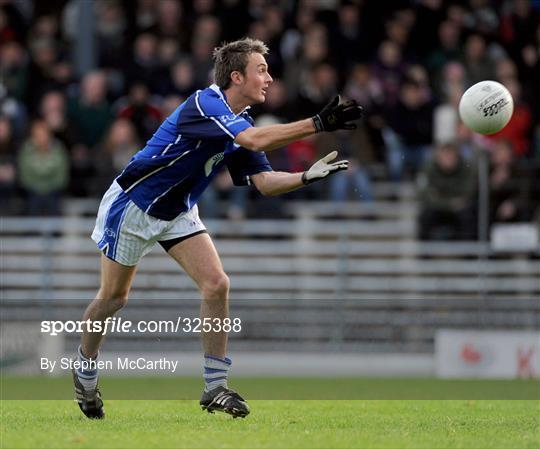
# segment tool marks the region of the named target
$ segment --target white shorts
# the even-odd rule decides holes
[[[97,244],[99,249],[109,258],[123,265],[132,266],[137,265],[141,258],[151,250],[155,243],[185,238],[206,231],[205,227],[198,215],[198,209],[196,205],[186,212],[181,214],[173,220],[167,221],[156,218],[147,214],[131,201],[115,180],[104,196],[100,204],[95,226],[91,237]]]

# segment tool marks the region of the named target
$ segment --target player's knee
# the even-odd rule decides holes
[[[128,298],[126,293],[126,296],[117,297],[112,300],[113,307],[117,310],[119,310],[126,306],[128,302]]]
[[[107,289],[101,288],[99,292],[98,296],[102,301],[106,301],[110,307],[116,311],[120,310],[127,304],[128,300],[128,295],[129,291],[122,289]]]
[[[220,273],[211,277],[205,281],[201,287],[204,295],[208,297],[221,297],[225,298],[228,294],[230,286],[230,281],[228,276],[224,273]]]

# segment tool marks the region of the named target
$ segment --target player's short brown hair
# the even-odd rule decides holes
[[[231,82],[231,73],[235,71],[245,74],[245,70],[248,63],[248,58],[251,53],[259,53],[263,55],[268,54],[268,48],[261,40],[246,38],[236,41],[222,44],[222,46],[215,48],[213,53],[214,63],[214,74],[215,82],[220,88],[225,89],[229,87]]]

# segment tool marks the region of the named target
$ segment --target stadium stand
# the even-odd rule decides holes
[[[298,217],[284,220],[206,221],[232,282],[232,314],[247,323],[235,347],[239,349],[286,350],[335,349],[361,351],[429,352],[433,350],[434,333],[440,325],[459,328],[534,328],[540,320],[540,253],[498,254],[486,242],[420,242],[415,239],[415,218],[405,196],[404,207],[397,201],[380,201],[368,206],[356,203],[333,209],[328,203],[290,203],[289,207]],[[95,292],[99,279],[99,263],[94,245],[87,237],[94,219],[68,218],[58,219],[5,218],[2,222],[4,318],[10,320],[75,319]],[[198,316],[199,299],[193,283],[160,248],[156,248],[141,262],[128,307],[120,314],[127,319],[165,319],[171,316]],[[155,333],[111,337],[111,347],[132,348],[153,344]],[[162,333],[159,349],[197,348],[197,336],[187,337]]]

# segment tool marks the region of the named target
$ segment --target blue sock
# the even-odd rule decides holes
[[[98,380],[98,370],[97,366],[88,366],[96,361],[97,357],[90,359],[83,355],[81,348],[79,345],[78,350],[78,361],[83,363],[86,365],[80,367],[76,370],[79,380],[83,386],[85,390],[89,391],[96,389]]]
[[[217,357],[205,354],[204,359],[204,371],[205,391],[207,392],[221,386],[227,389],[227,381],[228,371],[232,363],[232,362],[229,358],[221,359]]]

